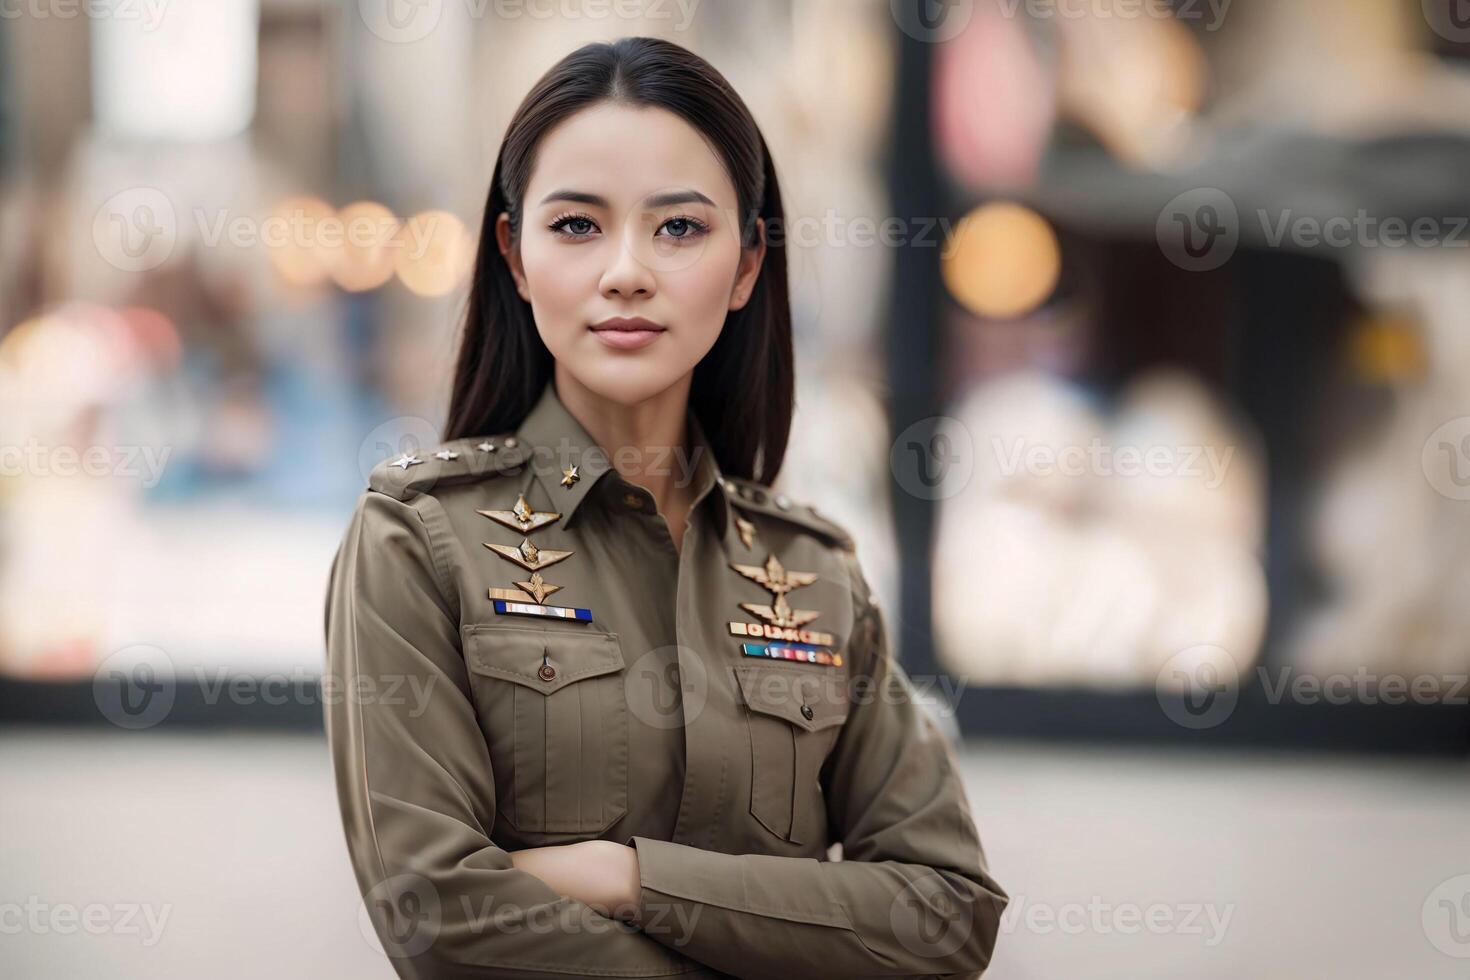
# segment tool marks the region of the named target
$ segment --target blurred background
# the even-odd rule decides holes
[[[352,884],[321,726],[322,606],[328,565],[367,473],[382,458],[436,443],[487,183],[507,119],[537,76],[578,44],[632,34],[663,35],[708,57],[748,101],[772,148],[785,193],[801,390],[784,488],[852,528],[899,657],[959,746],[987,856],[1012,901],[989,977],[1465,976],[1470,964],[1470,332],[1470,9],[1463,0],[648,0],[29,0],[0,9],[0,970],[6,977],[393,977]]]

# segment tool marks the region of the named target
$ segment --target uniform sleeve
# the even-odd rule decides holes
[[[444,575],[444,552],[437,552],[420,506],[438,507],[431,497],[402,500],[370,489],[362,495],[331,567],[325,613],[327,660],[324,694],[325,720],[350,858],[364,900],[363,911],[401,977],[423,980],[450,978],[545,978],[558,975],[606,977],[717,976],[674,950],[576,900],[559,895],[538,878],[513,866],[508,853],[490,839],[496,804],[489,753],[475,715],[459,639],[456,592]]]
[[[640,909],[673,905],[694,928],[680,937],[685,954],[737,976],[751,978],[785,975],[815,978],[979,976],[990,960],[1007,896],[990,874],[950,746],[915,694],[908,677],[890,655],[882,613],[873,602],[854,555],[849,557],[857,612],[853,630],[849,716],[821,774],[831,838],[843,843],[842,861],[752,854],[732,855],[636,836],[641,878]]]

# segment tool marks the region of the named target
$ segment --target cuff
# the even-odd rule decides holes
[[[645,922],[666,919],[670,907],[693,903],[737,912],[817,924],[847,926],[847,922],[820,881],[818,861],[810,858],[780,857],[754,854],[734,855],[635,835],[632,840],[638,855],[640,886],[635,923],[643,928]]]
[[[634,836],[630,839],[638,858],[640,886],[635,923],[641,927],[666,915],[671,903],[683,900],[737,908],[741,907],[742,878],[740,857],[648,837]]]

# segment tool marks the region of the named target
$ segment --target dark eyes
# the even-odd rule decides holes
[[[565,214],[554,220],[548,227],[550,231],[567,240],[587,239],[596,228],[596,222],[588,216],[581,214]],[[676,216],[665,221],[660,227],[659,232],[669,231],[664,237],[675,240],[690,239],[706,233],[709,229],[708,225],[700,220],[691,216]]]
[[[576,215],[565,215],[558,218],[548,226],[551,231],[568,235],[568,237],[582,237],[590,233],[592,227],[596,224],[588,217]]]

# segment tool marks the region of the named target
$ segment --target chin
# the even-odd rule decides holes
[[[564,366],[576,381],[599,397],[627,406],[633,406],[665,391],[691,369],[648,359],[603,355],[591,361],[565,362]]]

